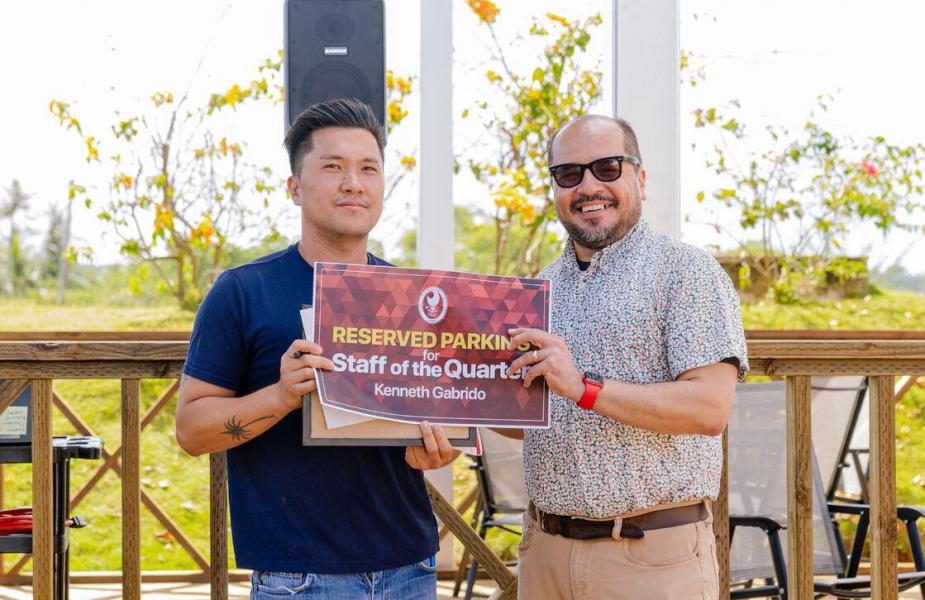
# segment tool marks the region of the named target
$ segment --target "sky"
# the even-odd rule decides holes
[[[97,187],[101,199],[111,171],[85,162],[80,140],[61,129],[47,110],[50,99],[68,100],[88,131],[107,131],[116,109],[128,114],[145,110],[154,91],[188,92],[191,102],[204,102],[210,93],[253,78],[257,65],[283,47],[283,5],[281,0],[164,0],[154,3],[131,0],[0,2],[0,78],[5,92],[0,97],[0,190],[17,178],[32,196],[29,223],[41,234],[48,204],[64,201],[70,179]],[[699,189],[710,189],[711,179],[704,162],[707,144],[690,149],[698,134],[689,115],[699,106],[720,105],[733,98],[740,100],[742,117],[757,131],[770,122],[799,130],[820,93],[837,96],[823,120],[826,127],[858,139],[881,134],[894,144],[925,143],[925,80],[920,76],[925,48],[918,30],[925,19],[925,4],[917,1],[801,0],[681,0],[681,44],[707,72],[707,79],[695,88],[681,88],[681,181],[682,239],[701,246],[717,241],[694,198]],[[611,0],[518,2],[499,0],[498,35],[507,44],[514,70],[530,70],[532,47],[518,38],[532,18],[551,12],[574,18],[601,12],[605,24],[593,35],[587,63],[600,62],[605,93],[598,112],[610,112]],[[454,3],[454,116],[484,95],[483,76],[490,54],[484,32],[462,0]],[[256,163],[270,165],[279,176],[286,173],[281,105],[229,113],[225,124],[246,143]],[[420,70],[419,0],[386,0],[387,66],[399,73],[415,76]],[[875,265],[887,265],[899,259],[911,272],[925,272],[925,246],[906,234],[893,234],[886,240],[864,229],[853,236],[854,252],[869,252]],[[391,198],[382,223],[373,233],[389,250],[417,211],[417,186],[410,176]],[[95,264],[119,261],[117,242],[93,211],[75,206],[75,245],[93,245]],[[408,100],[409,116],[389,141],[396,154],[414,154],[418,142],[417,95]],[[488,193],[463,170],[454,181],[454,202],[488,206]],[[457,153],[486,141],[473,119],[455,119],[453,133]],[[298,230],[298,212],[282,203],[283,231],[294,237]]]

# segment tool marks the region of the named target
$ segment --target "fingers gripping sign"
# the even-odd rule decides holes
[[[315,369],[333,370],[333,364],[331,360],[321,356],[322,348],[316,343],[302,339],[298,339],[293,341],[280,360],[280,370],[279,391],[280,399],[288,410],[293,410],[301,406],[302,395],[316,391]]]
[[[538,377],[544,377],[548,386],[554,393],[577,402],[584,392],[584,385],[581,374],[577,368],[565,341],[561,337],[538,329],[519,328],[510,330],[512,348],[528,343],[538,348],[538,350],[528,351],[513,361],[508,371],[508,377],[512,376],[520,370],[525,368],[524,386],[528,387]]]
[[[423,446],[411,446],[406,448],[405,460],[412,468],[423,470],[440,468],[452,462],[460,454],[451,445],[442,429],[439,425],[432,425],[426,421],[421,423]]]

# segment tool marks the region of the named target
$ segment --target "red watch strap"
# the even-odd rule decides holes
[[[585,385],[585,389],[583,395],[576,405],[579,407],[586,410],[592,410],[599,393],[603,386],[597,383],[584,378],[582,379]]]

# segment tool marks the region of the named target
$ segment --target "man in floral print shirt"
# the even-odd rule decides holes
[[[529,341],[537,348],[512,363],[511,372],[529,366],[524,385],[544,376],[551,390],[551,429],[525,431],[524,454],[527,488],[531,498],[520,549],[520,597],[531,599],[651,599],[718,598],[719,588],[710,502],[718,493],[722,462],[720,435],[726,425],[737,381],[749,370],[739,302],[729,278],[710,254],[651,230],[641,216],[641,203],[646,200],[646,176],[635,134],[626,121],[591,114],[568,123],[553,136],[549,154],[557,214],[570,237],[561,256],[540,274],[553,282],[552,331],[512,330],[514,346]]]

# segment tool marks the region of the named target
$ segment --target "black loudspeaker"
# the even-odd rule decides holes
[[[383,0],[285,0],[285,49],[284,56],[285,108],[288,128],[299,113],[311,104],[334,98],[353,97],[368,103],[373,109],[381,126],[385,123],[386,98],[385,81],[385,37]]]

